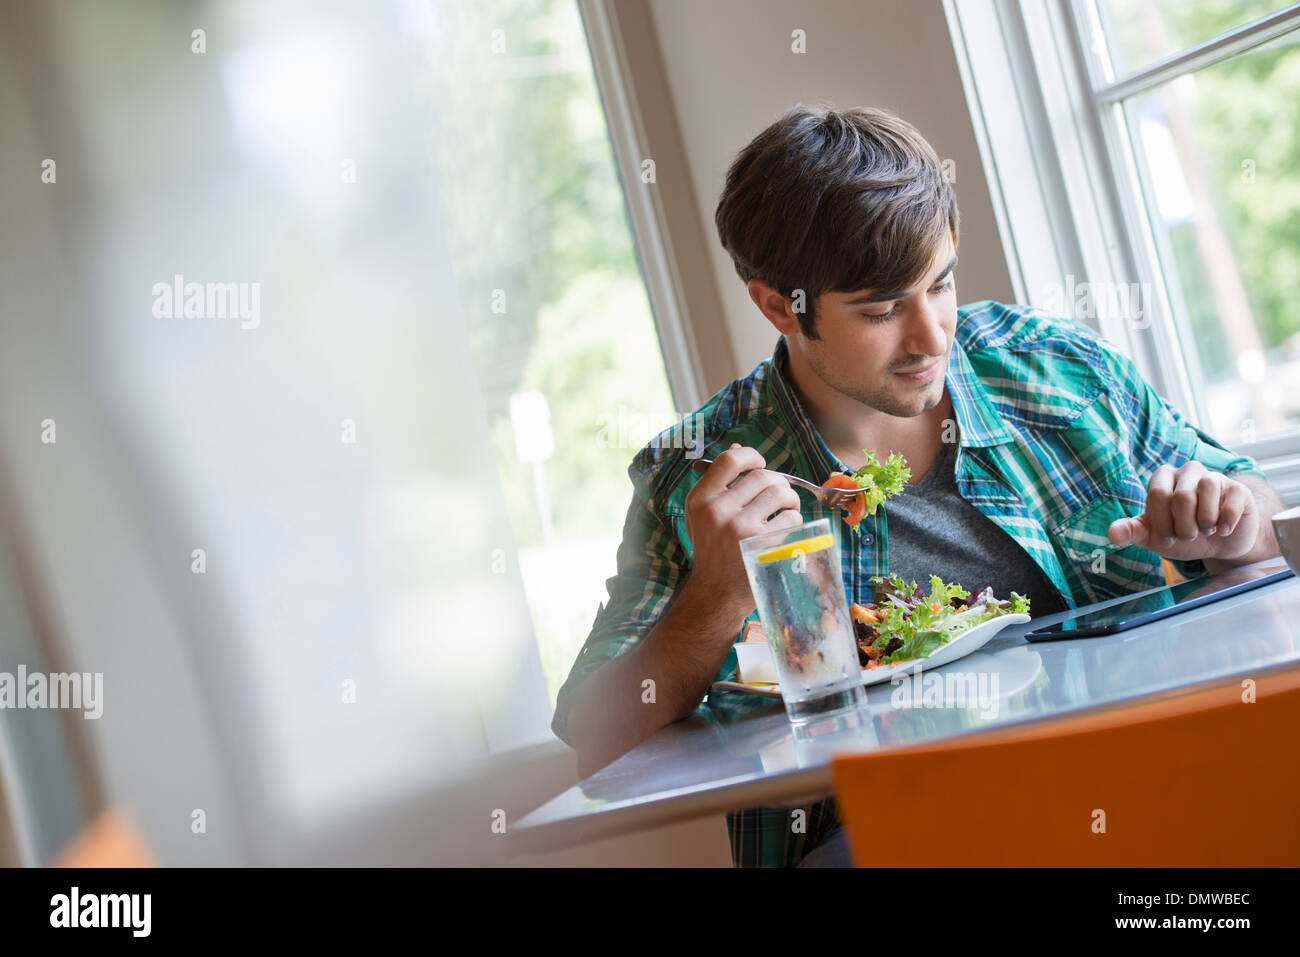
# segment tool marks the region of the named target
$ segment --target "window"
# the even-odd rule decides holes
[[[1130,74],[1230,31],[1276,11],[1286,5],[1275,0],[1141,0],[1102,0],[1097,6],[1097,12],[1105,29],[1107,55],[1117,75]]]
[[[1300,271],[1300,8],[1269,0],[1056,0],[1046,3],[949,0],[946,9],[1013,270],[1022,300],[1046,308],[1073,305],[1070,292],[1087,282],[1118,306],[1109,314],[1077,314],[1129,352],[1159,391],[1223,444],[1255,457],[1288,499],[1300,498],[1300,392],[1290,385],[1300,381],[1300,310],[1294,306]]]
[[[144,812],[143,821],[174,822],[183,791],[197,794],[226,837],[197,851],[188,830],[160,824],[147,834],[165,861],[296,860],[355,859],[359,848],[419,847],[447,829],[396,828],[398,807],[434,807],[422,798],[469,775],[489,754],[548,740],[550,707],[514,552],[498,574],[492,552],[513,547],[466,320],[446,251],[449,236],[428,146],[443,103],[425,85],[427,54],[401,27],[430,4],[156,4],[149,2],[42,4],[39,17],[0,17],[0,119],[12,148],[0,185],[8,222],[0,263],[7,315],[38,317],[0,348],[0,401],[14,478],[11,507],[32,538],[19,556],[49,600],[48,631],[76,670],[103,673],[107,713],[95,736],[108,753],[103,792]],[[57,182],[18,172],[57,143]],[[48,415],[51,445],[37,444],[32,427]],[[473,102],[468,82],[454,107]]]
[[[1095,5],[1105,42],[1090,47],[1098,67],[1111,82],[1095,93],[1099,109],[1121,110],[1136,149],[1139,174],[1162,267],[1175,302],[1174,316],[1194,383],[1200,384],[1201,416],[1220,439],[1240,445],[1300,428],[1300,393],[1285,384],[1300,382],[1300,312],[1294,304],[1300,265],[1300,14],[1283,21],[1288,31],[1270,39],[1271,32],[1239,28],[1237,41],[1208,56],[1187,56],[1189,42],[1213,43],[1244,20],[1274,12],[1281,4],[1264,2],[1217,3],[1146,0],[1101,0]],[[1161,54],[1166,66],[1123,76],[1124,64],[1146,63]]]
[[[673,414],[665,373],[577,8],[564,0],[161,4],[126,0],[117,4],[59,2],[0,17],[0,119],[5,135],[0,273],[7,316],[30,318],[0,349],[8,506],[31,537],[17,557],[51,603],[44,632],[79,670],[105,673],[107,714],[94,733],[109,753],[103,792],[159,824],[145,835],[164,861],[356,861],[369,847],[412,860],[467,859],[481,805],[461,786],[492,753],[548,743],[551,700],[603,598],[631,489],[624,473],[634,451]],[[5,761],[41,752],[37,781],[59,784],[58,749],[33,736],[0,740]],[[37,807],[37,853],[77,823],[58,800]],[[197,795],[226,838],[199,846],[184,826]],[[0,651],[28,655],[18,627],[8,627]]]
[[[516,550],[500,559],[519,562],[552,704],[589,630],[612,573],[631,491],[625,470],[636,451],[675,419],[672,396],[626,213],[624,198],[578,8],[574,0],[537,0],[529,3],[465,1],[435,4],[418,38],[428,51],[427,91],[439,123],[428,138],[446,221],[458,298],[464,306]]]

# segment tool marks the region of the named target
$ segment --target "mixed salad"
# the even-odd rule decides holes
[[[873,450],[863,449],[867,463],[850,476],[843,473],[834,473],[823,483],[823,487],[852,490],[865,489],[865,494],[854,497],[852,505],[845,510],[844,521],[855,529],[865,515],[874,515],[879,505],[889,498],[902,492],[904,485],[911,475],[910,468],[901,454],[892,452],[884,463],[878,461]]]
[[[1004,614],[1029,613],[1029,599],[1013,591],[1009,600],[996,599],[990,586],[973,594],[957,585],[946,583],[938,576],[931,576],[929,594],[918,589],[916,581],[906,582],[896,575],[873,577],[873,600],[865,605],[853,604],[850,610],[861,666],[871,668],[916,658],[925,658],[957,636],[986,621]]]
[[[864,605],[853,603],[850,610],[861,666],[868,669],[912,659],[929,657],[936,649],[978,625],[1003,614],[1029,614],[1029,598],[1012,591],[1009,600],[997,599],[989,586],[972,594],[957,584],[946,583],[938,576],[930,576],[928,594],[919,589],[915,581],[905,582],[897,575],[873,577],[873,600]],[[834,473],[823,483],[823,487],[866,490],[845,509],[844,522],[855,529],[866,515],[874,515],[878,507],[887,499],[901,493],[912,471],[900,453],[890,453],[882,464],[871,449],[863,449],[867,463],[852,474]]]

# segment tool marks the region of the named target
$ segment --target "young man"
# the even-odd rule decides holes
[[[711,683],[733,675],[732,645],[755,607],[736,543],[747,536],[822,516],[821,508],[763,467],[821,482],[832,472],[852,471],[865,462],[863,450],[902,453],[911,467],[911,485],[844,537],[843,574],[850,601],[869,601],[872,575],[894,573],[923,582],[933,573],[967,587],[1026,593],[1038,615],[1164,584],[1162,555],[1189,576],[1278,555],[1267,517],[1283,505],[1255,465],[1188,424],[1112,346],[1079,324],[988,301],[957,307],[958,209],[935,152],[913,127],[885,110],[861,109],[838,112],[798,107],[761,133],[733,162],[717,209],[716,228],[757,308],[780,334],[773,357],[722,390],[700,409],[711,466],[702,476],[692,470],[688,444],[663,435],[638,454],[629,469],[635,491],[608,596],[560,694],[552,729],[577,749],[584,777],[700,705]],[[789,809],[758,808],[727,815],[736,864],[796,864],[807,855],[845,860],[833,800],[809,807],[807,833],[791,834]],[[646,678],[655,680],[655,702],[642,701]]]

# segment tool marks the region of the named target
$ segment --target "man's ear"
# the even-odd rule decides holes
[[[799,331],[799,324],[788,300],[772,286],[759,279],[751,279],[747,286],[750,298],[772,325],[783,335],[791,335]]]

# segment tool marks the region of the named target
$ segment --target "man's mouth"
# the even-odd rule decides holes
[[[936,359],[932,364],[908,370],[894,372],[906,381],[919,384],[927,382],[934,378],[941,363]]]

